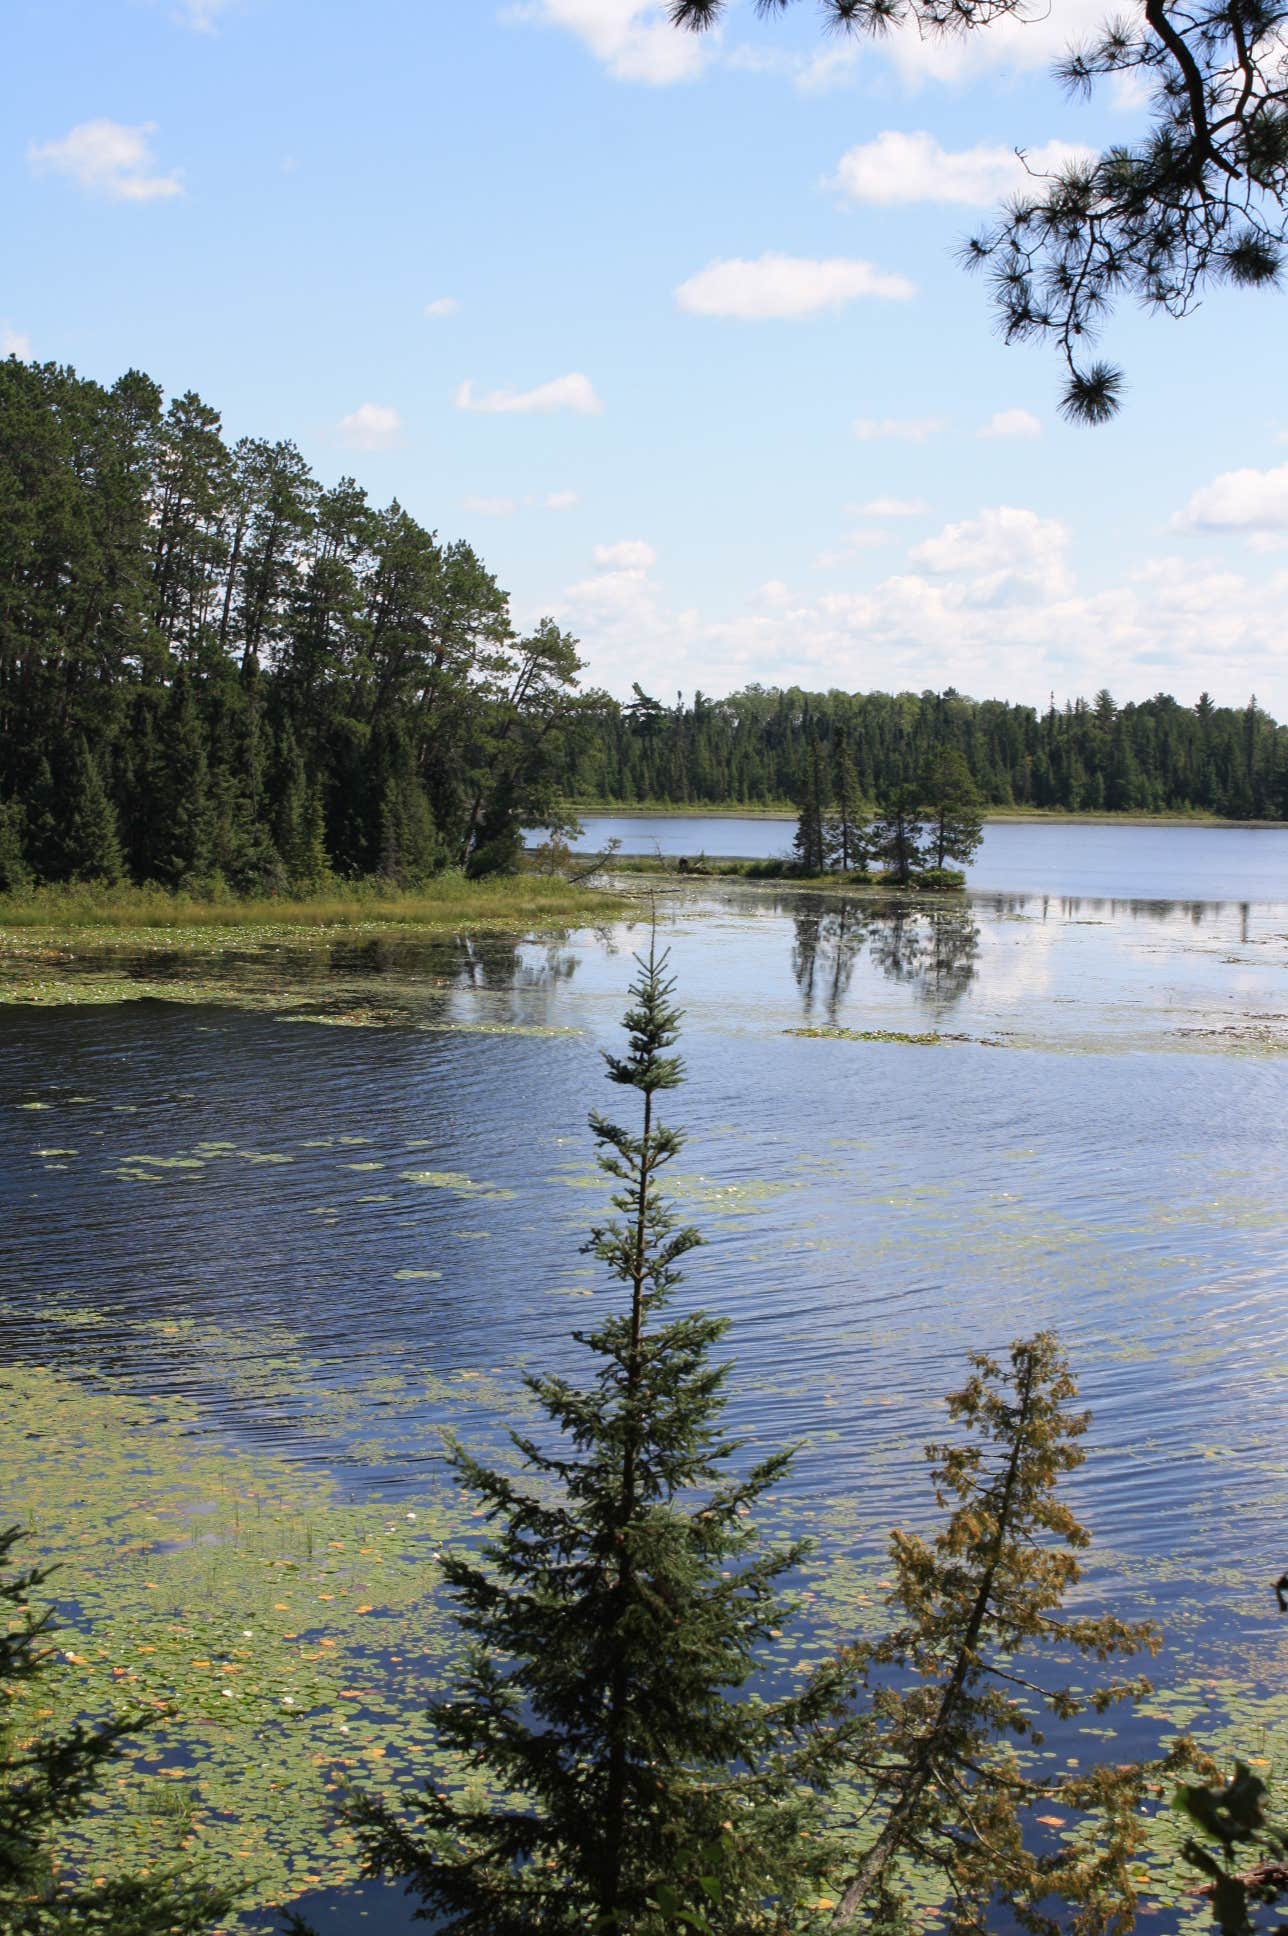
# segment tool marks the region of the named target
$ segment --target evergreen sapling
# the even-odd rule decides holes
[[[745,1698],[761,1645],[785,1618],[775,1585],[805,1549],[762,1547],[748,1512],[785,1473],[790,1455],[780,1452],[741,1472],[722,1422],[727,1367],[712,1361],[727,1322],[703,1312],[671,1313],[681,1259],[701,1240],[676,1220],[657,1180],[684,1140],[657,1119],[658,1097],[682,1080],[672,983],[654,943],[633,984],[626,1053],[607,1057],[609,1080],[636,1093],[643,1119],[635,1129],[592,1115],[600,1167],[613,1182],[616,1217],[594,1228],[588,1245],[623,1295],[593,1331],[575,1334],[597,1365],[588,1384],[535,1376],[527,1384],[554,1433],[512,1435],[526,1474],[517,1480],[453,1447],[456,1473],[486,1507],[492,1530],[480,1552],[449,1555],[443,1569],[472,1649],[457,1692],[430,1705],[444,1766],[406,1814],[367,1796],[353,1804],[368,1873],[399,1875],[455,1936],[527,1936],[543,1931],[649,1932],[681,1926],[739,1934],[790,1929],[797,1895],[815,1893],[826,1850],[795,1763],[796,1704]]]

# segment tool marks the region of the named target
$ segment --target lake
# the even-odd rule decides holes
[[[780,1514],[821,1541],[806,1629],[845,1630],[848,1592],[861,1574],[874,1598],[889,1526],[930,1523],[921,1445],[943,1428],[942,1396],[962,1379],[966,1354],[1048,1326],[1060,1331],[1094,1419],[1071,1497],[1096,1535],[1081,1601],[1165,1626],[1158,1728],[1177,1716],[1267,1742],[1288,1716],[1284,1641],[1268,1584],[1287,1563],[1283,1440],[1288,1218],[1288,833],[1213,828],[991,827],[968,896],[921,903],[703,880],[656,896],[684,1009],[688,1079],[665,1112],[690,1134],[672,1182],[708,1242],[688,1262],[683,1296],[729,1314],[733,1423],[758,1446],[800,1445]],[[298,956],[247,948],[217,965],[230,999],[0,1010],[0,1347],[11,1370],[42,1366],[103,1404],[144,1407],[149,1433],[179,1432],[182,1460],[250,1461],[240,1497],[311,1499],[304,1574],[356,1537],[400,1542],[386,1577],[405,1583],[377,1643],[319,1587],[306,1622],[290,1594],[225,1577],[213,1537],[209,1594],[258,1594],[246,1637],[272,1627],[275,1645],[341,1646],[366,1704],[345,1709],[312,1682],[309,1758],[346,1746],[321,1728],[384,1728],[441,1682],[448,1642],[409,1608],[406,1568],[461,1508],[445,1488],[437,1428],[446,1420],[486,1447],[517,1411],[524,1369],[578,1366],[571,1338],[603,1280],[578,1248],[603,1199],[584,1118],[622,1103],[602,1080],[643,926],[622,922],[556,939],[347,942]],[[676,852],[772,850],[790,828],[725,821],[648,823]],[[317,993],[312,1024],[242,1005],[241,991],[296,979]],[[152,1592],[167,1555],[134,1530],[111,1562]],[[255,1757],[286,1694],[238,1732],[219,1702],[219,1751]],[[292,1875],[335,1936],[372,1926],[310,1883]],[[153,1473],[141,1430],[128,1485],[153,1503],[177,1480]],[[86,1465],[80,1539],[92,1540],[93,1463]],[[36,1483],[48,1454],[15,1436]],[[78,1601],[75,1540],[67,1531],[67,1592]],[[1172,1932],[1183,1921],[1160,1910],[1141,1927]]]
[[[967,886],[974,890],[1092,896],[1111,899],[1288,900],[1288,829],[1229,826],[1119,825],[1084,822],[993,822],[986,822],[981,847],[967,871]],[[624,856],[760,859],[789,857],[795,826],[792,820],[759,817],[587,813],[572,847],[579,852],[597,853],[615,838]]]

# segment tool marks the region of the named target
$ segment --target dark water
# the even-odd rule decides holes
[[[1087,1595],[1176,1620],[1198,1652],[1247,1648],[1250,1674],[1275,1635],[1265,1584],[1288,1559],[1283,1433],[1288,1230],[1288,904],[988,895],[930,909],[712,886],[658,902],[683,1003],[689,1080],[669,1109],[691,1134],[676,1177],[682,1207],[706,1232],[683,1294],[730,1314],[735,1423],[762,1445],[800,1442],[794,1495],[851,1550],[878,1551],[891,1523],[925,1520],[921,1444],[941,1428],[941,1396],[961,1379],[965,1354],[1050,1325],[1061,1331],[1095,1420],[1074,1497],[1097,1536]],[[317,1392],[370,1386],[384,1370],[483,1370],[497,1376],[496,1423],[523,1367],[574,1364],[569,1335],[596,1280],[578,1246],[599,1199],[585,1113],[620,1102],[601,1077],[642,931],[625,925],[565,942],[347,946],[309,972],[398,990],[404,1021],[381,1029],[294,1025],[231,1007],[146,1002],[101,1009],[0,1010],[0,1268],[5,1352],[45,1359],[47,1310],[88,1304],[113,1318],[109,1367],[125,1383],[198,1397],[220,1430],[326,1468],[351,1492],[423,1487],[436,1470],[432,1414],[392,1421],[318,1407]],[[235,1362],[139,1327],[159,1314],[287,1337],[307,1373],[294,1402],[276,1379],[257,1396],[255,1343]],[[815,1026],[942,1037],[937,1043],[819,1039],[786,1032]],[[1280,881],[1288,840],[1228,849],[1233,874],[1262,852],[1267,880]]]
[[[1288,830],[1233,827],[1007,823],[987,824],[979,851],[967,872],[971,889],[1120,899],[1227,900],[1288,900]],[[577,849],[596,853],[615,837],[624,855],[699,856],[757,859],[789,856],[794,827],[790,820],[728,817],[619,815],[586,815]]]

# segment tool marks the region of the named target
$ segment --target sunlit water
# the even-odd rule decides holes
[[[1097,1536],[1087,1595],[1173,1621],[1197,1657],[1246,1647],[1250,1680],[1277,1673],[1269,1581],[1288,1558],[1283,1442],[1288,1082],[1288,835],[1212,833],[1237,892],[1224,899],[1142,897],[1141,871],[1208,878],[1187,855],[1206,830],[1116,830],[1121,897],[985,893],[923,906],[701,882],[656,903],[685,1012],[688,1083],[667,1104],[690,1137],[673,1179],[681,1206],[708,1239],[690,1260],[684,1296],[729,1314],[733,1421],[759,1445],[800,1444],[791,1494],[827,1547],[876,1553],[890,1524],[927,1519],[922,1452],[969,1352],[1053,1325],[1063,1336],[1094,1419],[1074,1499]],[[602,1079],[642,930],[623,924],[561,942],[349,945],[305,967],[319,981],[397,987],[403,1021],[377,1029],[287,1025],[267,1014],[150,1002],[103,1009],[0,1010],[0,1263],[7,1354],[48,1361],[48,1313],[87,1306],[112,1317],[108,1370],[128,1385],[198,1397],[216,1430],[322,1465],[352,1493],[422,1486],[439,1470],[434,1414],[393,1419],[318,1402],[390,1372],[483,1370],[497,1375],[496,1428],[523,1368],[576,1365],[570,1330],[586,1320],[599,1277],[578,1247],[602,1198],[591,1160],[587,1110],[626,1106]],[[196,1318],[233,1340],[218,1358],[143,1326],[158,1315]],[[268,1332],[288,1338],[304,1372],[292,1393],[256,1356]],[[1077,829],[1090,879],[1104,868],[1099,829]],[[921,1042],[801,1035],[803,1028],[939,1037]],[[75,1331],[58,1334],[63,1361],[75,1360]]]
[[[1288,835],[1280,828],[1073,823],[993,822],[985,825],[982,843],[967,872],[970,889],[1115,899],[1222,900],[1288,900]],[[571,844],[578,850],[594,854],[616,839],[624,856],[765,859],[790,856],[794,822],[758,816],[586,814],[581,833]]]

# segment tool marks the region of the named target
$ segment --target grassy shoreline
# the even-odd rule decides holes
[[[1213,827],[1261,830],[1288,828],[1288,820],[1236,820],[1200,811],[1151,813],[1096,810],[1071,811],[1037,808],[996,808],[984,810],[985,824],[1010,824]],[[605,801],[574,801],[564,803],[568,810],[580,815],[663,819],[686,818],[732,818],[794,822],[799,811],[792,805],[748,805],[737,803],[696,803],[685,805],[660,802],[628,803]]]
[[[217,945],[221,939],[326,941],[346,932],[456,934],[574,927],[617,916],[628,906],[621,896],[554,878],[525,874],[472,881],[449,875],[404,893],[381,887],[347,886],[306,897],[209,897],[148,887],[42,887],[0,897],[0,950],[12,939],[91,937],[96,945],[109,944],[116,935],[136,944],[163,937],[167,948]]]

